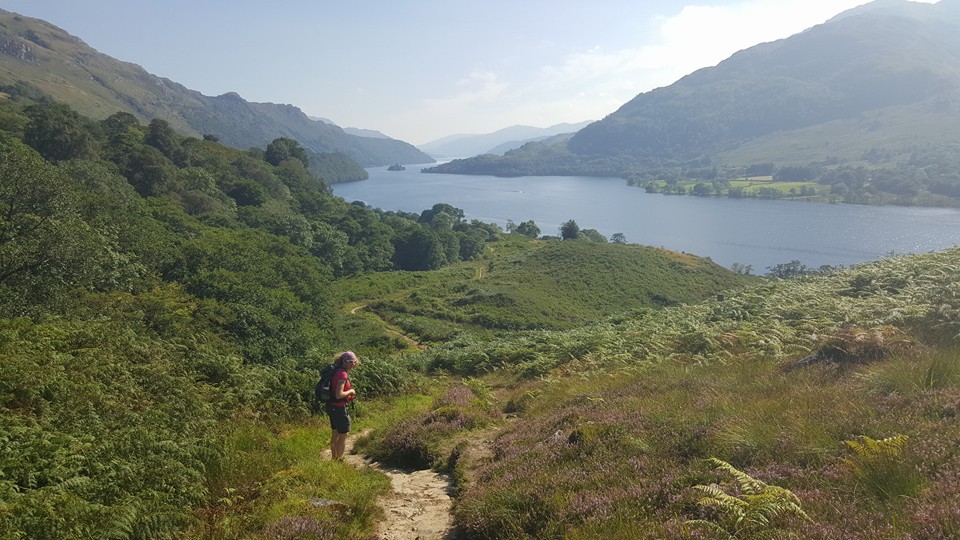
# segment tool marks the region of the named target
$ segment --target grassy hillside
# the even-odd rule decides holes
[[[410,334],[426,341],[445,341],[464,330],[477,329],[513,330],[543,328],[567,328],[610,315],[643,308],[654,308],[702,300],[729,289],[741,287],[749,280],[702,258],[650,247],[593,243],[586,241],[549,241],[519,240],[515,237],[489,245],[482,260],[444,270],[434,275],[360,276],[341,284],[344,294]]]
[[[592,155],[629,155],[639,159],[671,159],[683,161],[719,151],[729,144],[846,119],[871,111],[893,107],[908,107],[940,96],[943,91],[952,95],[960,88],[960,26],[949,6],[886,2],[875,9],[854,12],[777,42],[761,44],[739,52],[718,65],[692,73],[670,86],[641,94],[607,117],[581,130],[570,140],[569,147],[574,153]],[[951,129],[937,130],[941,138],[956,139]],[[940,123],[931,123],[924,131],[932,132]],[[940,116],[953,115],[957,112],[943,110]]]
[[[283,505],[289,495],[305,520],[341,538],[369,538],[376,516],[375,498],[387,485],[377,474],[338,471],[353,482],[344,487],[329,475],[339,467],[315,461],[329,431],[308,416],[319,371],[341,347],[357,347],[366,368],[352,379],[367,399],[411,389],[417,379],[384,358],[395,349],[388,343],[358,343],[351,328],[337,326],[337,306],[331,302],[337,276],[405,268],[404,261],[434,269],[473,256],[498,230],[489,224],[455,222],[421,223],[418,216],[389,214],[334,197],[306,168],[309,158],[296,141],[280,139],[266,149],[235,150],[211,140],[179,137],[162,119],[143,126],[128,112],[96,122],[65,106],[13,96],[0,104],[0,332],[0,538],[67,539],[102,537],[133,539],[179,538],[192,526],[201,538],[241,538],[259,534],[294,513]],[[305,502],[321,494],[349,502],[353,519],[342,520]],[[236,505],[265,512],[234,520],[227,510]],[[309,480],[287,482],[285,474],[296,474]]]
[[[849,165],[873,166],[878,164],[895,165],[908,162],[918,148],[935,147],[949,143],[960,112],[960,91],[943,93],[932,99],[908,106],[878,109],[855,116],[797,130],[778,132],[740,143],[733,148],[717,153],[718,165],[735,165],[770,162],[782,165],[803,165],[815,162],[827,162],[840,160]]]
[[[818,539],[953,538],[960,532],[960,516],[955,503],[960,493],[956,411],[960,398],[960,353],[955,342],[960,327],[960,248],[941,253],[885,260],[825,276],[767,283],[725,299],[669,308],[561,332],[530,332],[480,344],[464,340],[420,354],[422,367],[483,374],[490,388],[473,383],[475,405],[482,395],[497,395],[500,409],[514,417],[491,444],[470,440],[470,427],[486,425],[462,398],[459,413],[467,432],[445,444],[428,430],[440,409],[395,427],[383,439],[394,442],[418,434],[430,443],[436,463],[452,468],[460,483],[456,517],[467,538],[814,538]]]

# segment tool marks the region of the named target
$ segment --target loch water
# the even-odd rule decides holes
[[[386,167],[370,168],[368,180],[333,185],[334,194],[351,202],[358,200],[380,209],[419,213],[442,201],[464,210],[466,218],[506,225],[507,221],[535,221],[544,235],[557,235],[561,224],[573,218],[582,229],[595,229],[606,236],[623,232],[628,242],[665,248],[708,257],[727,268],[736,263],[753,266],[754,273],[763,274],[769,266],[796,260],[813,269],[822,265],[852,265],[894,254],[923,253],[960,245],[960,209],[815,203],[791,201],[647,194],[643,189],[627,185],[623,179],[580,177],[519,177],[515,178],[421,173],[420,168],[430,165],[407,165],[405,171],[386,171]]]

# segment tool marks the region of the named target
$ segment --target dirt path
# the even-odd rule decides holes
[[[411,348],[419,350],[424,350],[426,346],[400,331],[394,329],[376,313],[371,311],[368,311],[369,316],[378,319],[382,325],[383,323],[385,333],[398,337],[404,340]],[[367,307],[366,303],[354,307],[350,310],[350,314],[357,315],[359,311]]]
[[[452,489],[451,481],[446,477],[430,470],[420,471],[409,471],[383,466],[378,463],[365,460],[362,456],[352,454],[353,441],[357,435],[351,435],[347,442],[346,462],[356,467],[370,467],[384,473],[390,478],[393,492],[377,501],[385,511],[386,517],[378,526],[376,539],[381,540],[451,540],[454,536],[451,517],[452,499],[449,494]],[[329,449],[324,453],[324,459],[329,459]]]

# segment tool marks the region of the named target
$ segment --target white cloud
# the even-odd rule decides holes
[[[598,47],[568,56],[559,65],[543,67],[540,71],[544,85],[552,87],[580,83],[601,82],[619,87],[624,85],[615,81],[625,79],[636,84],[633,94],[670,84],[684,75],[703,67],[715,65],[739,50],[764,42],[783,38],[825,21],[840,11],[862,4],[865,0],[758,0],[728,5],[687,5],[676,16],[658,18],[658,32],[645,42],[633,48],[607,52]]]

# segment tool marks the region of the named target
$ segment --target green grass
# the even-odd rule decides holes
[[[938,110],[926,102],[904,107],[894,107],[864,113],[854,118],[834,121],[798,130],[774,133],[745,143],[734,149],[720,153],[717,159],[720,165],[737,165],[773,162],[779,166],[800,165],[831,160],[838,160],[848,165],[875,165],[894,166],[908,160],[915,147],[934,146],[955,140],[956,112]],[[885,149],[890,155],[881,163],[870,163],[863,157],[872,149]]]
[[[532,537],[597,538],[600,529],[607,538],[690,538],[689,520],[716,518],[698,505],[695,487],[721,481],[707,459],[719,458],[759,480],[794,492],[811,521],[793,520],[777,524],[799,538],[857,538],[948,537],[960,530],[960,514],[954,502],[960,494],[960,464],[953,444],[960,436],[956,419],[960,398],[960,356],[953,342],[960,329],[959,249],[936,254],[890,259],[827,276],[773,283],[714,302],[670,308],[656,313],[568,331],[521,334],[490,343],[460,343],[424,353],[426,362],[441,361],[465,371],[485,361],[517,420],[509,424],[493,446],[493,459],[472,464],[471,479],[456,506],[457,521],[471,538]],[[848,441],[880,441],[893,437],[905,443],[894,452],[873,454],[856,450]],[[538,379],[523,382],[523,375],[534,362],[550,366]],[[796,369],[795,362],[813,350],[821,360]]]
[[[275,424],[269,425],[255,421],[238,422],[227,429],[220,445],[220,456],[208,469],[207,488],[210,494],[209,504],[197,511],[198,521],[186,535],[190,538],[217,540],[269,537],[292,537],[293,531],[312,530],[344,539],[368,539],[383,515],[375,500],[390,489],[389,479],[381,473],[330,460],[324,453],[329,448],[330,431],[326,416],[315,416],[308,422]],[[436,398],[430,394],[408,394],[397,398],[363,401],[355,406],[353,438],[362,432],[383,433],[403,420],[420,416],[429,410]],[[319,499],[335,502],[334,506],[316,507],[310,501]],[[434,394],[442,391],[442,387],[434,387]]]
[[[824,186],[820,185],[815,182],[782,182],[773,181],[771,177],[768,176],[764,177],[753,177],[741,180],[730,180],[731,187],[743,187],[747,192],[752,192],[761,187],[771,188],[780,190],[786,194],[789,194],[791,189],[795,189],[798,193],[802,187],[810,187],[820,190],[828,189],[828,186]]]
[[[465,263],[457,267],[429,273],[362,276],[343,282],[340,296],[363,304],[362,295],[375,294],[366,306],[387,321],[428,342],[447,341],[461,332],[482,334],[484,329],[513,330],[544,328],[568,328],[610,315],[641,308],[653,308],[701,300],[730,289],[741,287],[750,281],[701,258],[655,248],[633,245],[600,244],[583,241],[520,241],[516,239],[496,244],[482,261]]]
[[[683,187],[686,194],[691,194],[697,184],[705,184],[711,188],[710,196],[720,196],[725,197],[730,195],[730,190],[738,189],[742,190],[740,196],[751,197],[771,197],[763,190],[775,190],[779,192],[775,198],[823,201],[832,200],[830,194],[830,186],[822,185],[812,181],[789,182],[779,181],[773,181],[772,177],[768,175],[729,180],[729,188],[724,188],[714,191],[711,182],[697,179],[688,179],[677,181],[676,185]],[[662,193],[672,193],[666,181],[659,180],[650,183],[655,192]],[[814,195],[802,195],[804,188],[814,190]]]
[[[898,393],[877,392],[864,373],[869,371],[893,373],[910,364],[919,371],[931,361],[925,352],[846,370],[819,364],[799,371],[783,372],[777,364],[758,362],[695,367],[674,360],[628,375],[598,372],[582,379],[560,379],[542,388],[519,420],[511,424],[496,444],[496,458],[478,467],[477,480],[464,492],[457,506],[457,521],[476,538],[495,538],[497,530],[532,531],[549,524],[571,539],[595,538],[598,525],[612,538],[688,538],[684,520],[709,517],[692,505],[699,495],[691,488],[720,480],[711,472],[707,458],[724,459],[757,479],[793,491],[813,521],[794,520],[782,525],[802,538],[895,538],[894,528],[916,534],[930,526],[930,515],[951,515],[952,505],[942,493],[958,493],[960,466],[949,444],[960,432],[952,418],[941,414],[960,399],[960,388],[956,384],[936,390],[915,387],[908,398]],[[843,443],[857,434],[879,439],[900,434],[910,436],[906,452],[878,459],[859,458]],[[517,502],[524,501],[538,512],[522,511]],[[542,532],[529,535],[533,538],[551,537]]]

